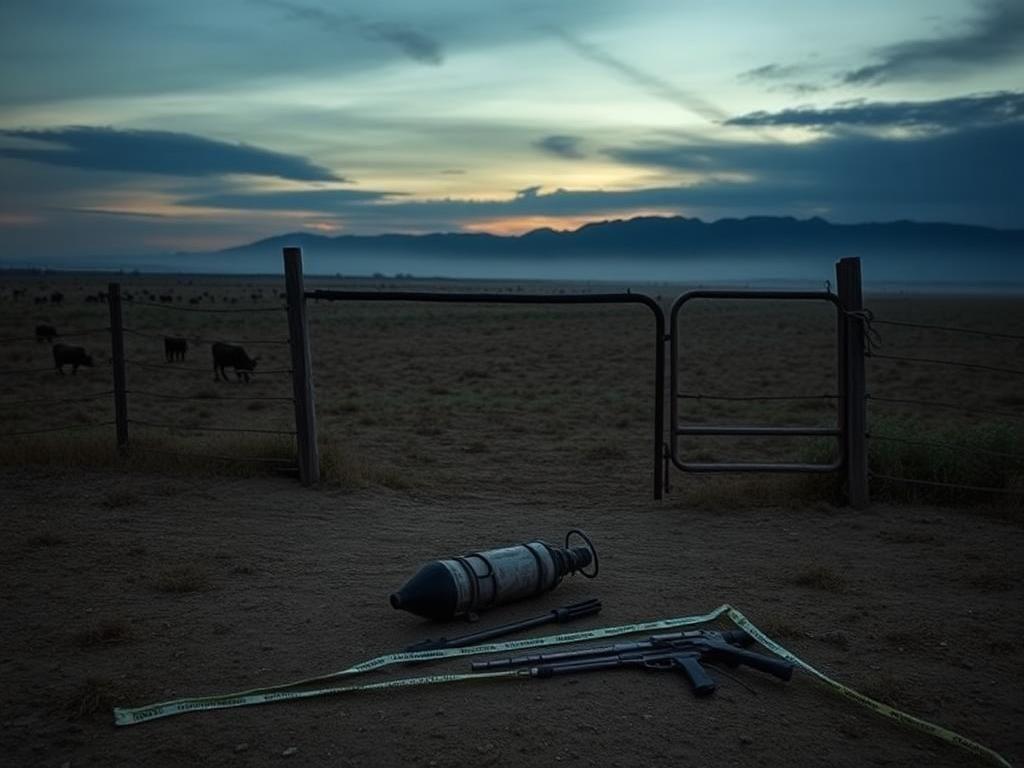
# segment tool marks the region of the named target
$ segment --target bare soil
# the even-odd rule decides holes
[[[654,325],[643,308],[310,304],[318,413],[329,477],[316,489],[303,489],[291,477],[239,473],[210,459],[182,467],[160,454],[140,464],[147,448],[185,453],[246,452],[242,443],[199,431],[205,425],[291,430],[290,403],[256,398],[290,395],[289,378],[259,371],[287,367],[286,345],[245,344],[261,360],[253,383],[214,383],[207,342],[195,344],[177,369],[129,367],[130,391],[201,396],[181,401],[130,394],[129,414],[135,421],[177,425],[174,430],[131,425],[133,459],[117,460],[110,426],[5,440],[0,469],[0,703],[0,751],[9,765],[359,765],[979,765],[967,752],[877,717],[798,675],[788,685],[741,669],[706,700],[695,699],[677,675],[621,671],[547,680],[457,684],[187,715],[127,728],[114,728],[110,708],[279,683],[339,669],[426,637],[448,636],[533,615],[592,595],[602,598],[602,613],[572,626],[582,628],[701,613],[729,601],[795,654],[856,689],[980,741],[1018,765],[1024,761],[1024,616],[1021,612],[1024,540],[1019,497],[970,508],[877,502],[861,513],[837,505],[829,485],[786,478],[673,475],[673,491],[661,502],[650,500]],[[691,394],[829,394],[835,391],[834,319],[828,307],[725,303],[686,309],[680,367],[682,390]],[[601,574],[594,582],[573,576],[548,596],[486,612],[478,623],[431,624],[390,608],[387,595],[431,558],[537,538],[557,541],[571,526],[588,530],[601,555]],[[1019,378],[872,359],[868,387],[889,397],[942,401],[1024,415]],[[31,336],[35,323],[52,322],[63,332],[106,325],[106,306],[83,301],[101,281],[48,276],[0,288],[0,337]],[[126,310],[126,325],[154,336],[129,336],[128,359],[163,366],[163,333],[213,339],[284,340],[288,331],[283,313],[205,315],[134,306]],[[1012,299],[889,297],[868,301],[879,317],[1024,333],[1024,302]],[[889,354],[963,359],[1004,368],[1024,368],[1022,342],[879,326]],[[688,423],[830,423],[835,417],[832,399],[789,402],[684,400],[680,417]],[[63,399],[109,390],[109,343],[103,334],[64,342],[87,345],[97,365],[63,378],[49,371],[0,378],[2,400]],[[277,280],[125,278],[137,301],[146,290],[217,300],[216,307],[267,307],[276,302]],[[110,420],[111,400],[0,408],[0,433]],[[694,460],[806,457],[806,442],[692,439],[680,447]],[[29,340],[2,344],[0,369],[51,368],[49,345]],[[899,413],[924,425],[969,426],[978,416],[909,407]],[[60,289],[64,305],[34,305],[31,297]],[[559,289],[526,283],[484,287],[510,291]],[[407,675],[392,667],[366,677],[375,681]],[[667,303],[679,288],[650,286]],[[416,668],[463,671],[462,663]],[[889,423],[873,403],[876,430]]]

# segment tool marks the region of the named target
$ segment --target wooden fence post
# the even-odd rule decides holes
[[[856,509],[863,509],[869,505],[868,460],[866,438],[867,430],[864,333],[863,302],[860,258],[842,258],[836,265],[837,288],[839,301],[844,314],[845,330],[845,389],[844,416],[846,451],[847,492],[849,504]]]
[[[285,247],[283,253],[288,311],[297,447],[301,483],[308,485],[319,482],[320,472],[316,422],[315,403],[307,320],[301,247]]]
[[[110,319],[112,362],[116,430],[118,450],[123,456],[128,451],[128,425],[126,391],[126,377],[121,295],[119,283],[109,283],[108,288],[108,303]]]

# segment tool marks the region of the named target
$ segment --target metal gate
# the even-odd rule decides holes
[[[667,457],[675,467],[685,472],[793,472],[824,473],[840,471],[846,464],[846,451],[844,435],[843,383],[845,379],[845,325],[838,297],[830,292],[711,290],[697,290],[687,292],[678,297],[672,306],[670,314],[670,441]],[[679,421],[679,402],[684,396],[679,387],[679,338],[681,331],[677,322],[680,312],[687,303],[696,300],[742,300],[823,301],[834,305],[837,314],[836,335],[839,391],[838,395],[837,422],[834,426],[758,426],[751,425],[707,426],[681,425]],[[682,435],[697,436],[781,436],[834,437],[838,443],[837,459],[829,463],[757,462],[689,462],[682,460],[679,439]]]
[[[685,472],[844,472],[851,504],[862,507],[867,501],[867,472],[864,443],[864,410],[862,314],[859,259],[843,259],[837,264],[838,296],[829,292],[697,290],[681,294],[672,305],[668,335],[663,310],[654,298],[636,293],[580,294],[517,294],[320,290],[305,291],[300,248],[284,248],[286,283],[290,312],[298,453],[301,479],[307,484],[317,482],[319,475],[315,407],[305,306],[306,300],[391,302],[396,301],[513,304],[594,304],[627,303],[642,304],[652,311],[655,321],[653,344],[655,373],[652,437],[652,482],[654,499],[660,499],[666,489],[670,463]],[[748,300],[823,301],[831,303],[837,310],[838,413],[836,426],[703,426],[679,425],[679,312],[685,304],[696,299],[709,300],[735,299]],[[838,459],[826,464],[771,462],[687,462],[680,459],[679,438],[683,436],[801,436],[834,437],[838,442]],[[669,344],[670,376],[669,400],[670,440],[665,443],[665,344]]]

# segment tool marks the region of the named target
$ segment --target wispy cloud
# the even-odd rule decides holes
[[[699,115],[711,121],[721,121],[727,117],[726,113],[705,99],[677,86],[658,76],[636,67],[611,54],[598,46],[583,40],[558,27],[548,27],[548,29],[579,55],[616,72],[656,97],[670,101],[689,111]]]
[[[889,46],[878,51],[879,62],[847,72],[843,75],[843,81],[852,84],[877,84],[892,80],[913,78],[933,75],[938,70],[974,67],[1005,61],[1024,56],[1024,3],[1019,0],[991,0],[980,6],[982,13],[961,32],[942,37],[916,39]]]
[[[329,170],[299,156],[280,153],[244,144],[232,144],[191,134],[148,130],[121,130],[109,127],[70,126],[50,129],[26,130],[0,129],[0,137],[41,142],[52,146],[40,147],[0,147],[0,157],[92,170],[184,176],[211,176],[227,174],[243,174],[275,177],[300,181],[346,181]]]
[[[738,77],[741,81],[762,84],[769,91],[786,91],[800,95],[804,95],[824,90],[825,86],[819,83],[809,82],[804,78],[815,75],[813,71],[809,66],[800,64],[785,64],[772,63],[741,72]]]
[[[550,135],[535,142],[535,146],[547,153],[568,159],[580,159],[586,156],[581,147],[582,138],[569,135]]]
[[[923,102],[855,102],[824,109],[804,108],[787,109],[776,112],[757,111],[729,119],[726,124],[740,126],[800,126],[821,128],[830,126],[899,127],[920,127],[958,129],[973,125],[986,125],[1024,118],[1024,92],[999,92]]]
[[[434,39],[413,28],[401,23],[369,20],[352,13],[341,13],[310,5],[282,0],[252,0],[257,3],[285,11],[291,19],[312,23],[327,32],[337,34],[355,32],[366,39],[387,43],[395,47],[408,57],[423,64],[438,65],[443,63],[444,57],[440,43]]]

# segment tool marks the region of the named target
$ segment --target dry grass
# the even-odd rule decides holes
[[[321,483],[349,492],[365,489],[377,485],[397,490],[407,490],[415,485],[414,480],[393,465],[376,463],[362,455],[358,455],[349,447],[337,441],[328,439],[320,441],[319,448],[321,468]]]

